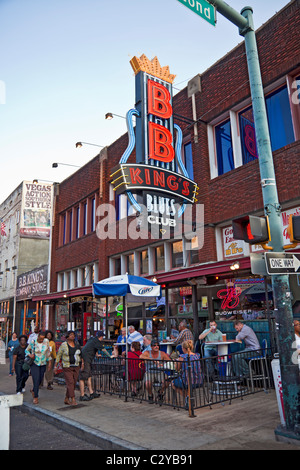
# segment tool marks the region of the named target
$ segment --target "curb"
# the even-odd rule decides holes
[[[101,446],[103,450],[147,450],[147,449],[122,439],[94,429],[88,426],[79,423],[66,417],[62,417],[54,412],[46,410],[38,406],[27,403],[24,403],[17,408],[22,412],[35,416],[35,417],[55,426],[64,431],[92,444]]]

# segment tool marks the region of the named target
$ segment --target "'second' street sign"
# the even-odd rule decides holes
[[[216,10],[214,6],[209,3],[205,0],[177,0],[181,3],[190,9],[208,22],[214,26],[216,25]]]
[[[265,257],[266,261],[267,271],[269,275],[284,274],[300,274],[300,253],[276,253],[273,252],[269,253],[265,253]]]

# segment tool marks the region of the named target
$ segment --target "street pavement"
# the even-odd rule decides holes
[[[232,400],[231,404],[225,401],[225,405],[218,404],[195,411],[195,417],[189,417],[187,411],[131,400],[125,403],[124,398],[101,393],[100,397],[84,403],[79,403],[79,392],[75,392],[79,406],[64,405],[65,389],[63,385],[54,384],[52,392],[44,387],[40,389],[39,404],[33,405],[30,390],[32,383],[31,376],[26,383],[26,391],[23,395],[23,404],[18,410],[56,426],[60,431],[69,433],[104,450],[151,450],[182,451],[186,452],[196,450],[298,450],[300,446],[276,441],[274,431],[280,423],[275,390],[268,393],[262,392]],[[0,366],[0,394],[15,394],[15,376],[8,377],[8,364]],[[11,446],[15,446],[13,432]],[[51,449],[56,450],[55,441]],[[57,449],[62,449],[61,442]],[[43,431],[40,438],[43,439]]]

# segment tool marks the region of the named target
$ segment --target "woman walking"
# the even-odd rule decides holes
[[[25,351],[26,356],[30,356],[29,357],[34,360],[30,368],[33,382],[33,389],[31,391],[33,398],[33,404],[38,404],[38,399],[39,387],[43,381],[46,368],[51,369],[51,357],[49,344],[49,340],[45,338],[46,332],[39,332],[37,338],[31,342],[28,346]]]
[[[54,373],[53,372],[54,364],[56,357],[56,346],[54,340],[54,335],[52,331],[48,330],[46,332],[46,337],[49,341],[49,345],[51,357],[51,368],[50,370],[46,370],[45,374],[45,378],[47,383],[47,389],[49,390],[53,390],[52,383],[53,385],[53,377]]]
[[[66,394],[65,398],[64,403],[68,405],[77,405],[75,398],[75,389],[79,374],[80,365],[81,357],[81,348],[79,343],[75,339],[75,331],[68,331],[66,337],[66,341],[62,343],[57,353],[56,358],[56,362],[54,372],[56,372],[57,366],[61,359],[62,362],[62,366],[66,384]]]
[[[25,357],[25,352],[27,345],[27,336],[21,335],[19,338],[19,346],[15,347],[13,353],[13,357],[12,372],[16,372],[16,390],[17,394],[24,393],[25,391],[25,385],[29,375],[29,370],[23,370],[23,366]]]
[[[8,343],[8,352],[10,364],[9,376],[12,376],[13,374],[12,368],[13,362],[13,352],[15,347],[19,346],[19,341],[17,335],[18,334],[14,332],[11,339]]]

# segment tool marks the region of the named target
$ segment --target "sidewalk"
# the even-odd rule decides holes
[[[100,398],[84,403],[79,403],[79,392],[75,392],[79,405],[75,407],[64,405],[65,386],[54,384],[52,392],[44,388],[40,389],[39,405],[33,405],[30,390],[32,383],[31,376],[27,382],[22,411],[33,414],[40,418],[93,443],[100,443],[106,450],[182,450],[186,451],[197,450],[299,450],[300,447],[275,441],[274,430],[280,423],[275,391],[266,394],[263,392],[232,401],[231,406],[227,401],[224,406],[215,404],[212,408],[205,408],[195,411],[196,418],[189,418],[187,411],[131,400],[125,403],[123,398],[101,394]],[[15,376],[8,377],[8,364],[0,366],[0,394],[15,394]]]

